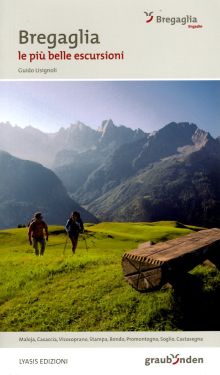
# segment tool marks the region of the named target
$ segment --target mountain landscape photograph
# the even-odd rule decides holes
[[[218,315],[220,311],[217,303],[220,292],[219,256],[220,240],[216,237],[208,244],[195,247],[197,263],[190,261],[185,268],[184,239],[189,235],[198,235],[205,230],[220,229],[220,83],[215,81],[60,81],[1,81],[0,86],[0,215],[1,283],[4,287],[0,300],[0,331],[81,331],[220,330]],[[142,294],[126,283],[121,265],[123,254],[146,244],[152,248],[183,237],[181,260],[185,273],[181,282],[186,286],[184,291],[168,278],[168,284],[163,281],[158,290]],[[28,242],[28,224],[36,212],[41,212],[49,227],[49,239],[41,264],[34,256],[34,252]],[[76,255],[72,255],[64,227],[72,211],[80,212],[86,230],[80,235]],[[206,257],[211,245],[211,255]]]

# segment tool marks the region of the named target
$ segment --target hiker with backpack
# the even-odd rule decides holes
[[[65,228],[70,239],[72,244],[72,251],[74,255],[75,253],[77,246],[79,234],[84,232],[84,229],[83,222],[78,211],[73,211],[71,215],[66,224]]]
[[[37,212],[34,216],[29,225],[28,237],[29,239],[30,245],[33,245],[35,252],[36,256],[43,256],[45,249],[46,244],[45,239],[45,235],[48,242],[48,228],[47,224],[43,220],[43,218],[41,212]],[[38,245],[40,245],[40,252],[38,246]]]

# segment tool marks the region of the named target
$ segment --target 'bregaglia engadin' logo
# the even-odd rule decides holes
[[[164,357],[149,357],[145,358],[145,366],[155,365],[160,364],[166,364],[173,365],[182,364],[186,365],[193,364],[203,364],[204,362],[204,358],[200,357],[184,356],[185,357],[180,356],[180,354],[170,354]]]
[[[144,11],[146,12],[144,12],[146,16],[146,23],[150,23],[153,19],[154,18],[153,13],[153,11],[149,12]]]
[[[164,24],[174,26],[178,25],[185,26],[188,28],[194,29],[203,28],[203,25],[199,24],[198,21],[197,17],[191,15],[179,16],[170,16],[166,15],[162,16],[161,14],[162,10],[159,10],[160,14],[154,14],[157,12],[153,11],[144,11],[145,17],[145,21],[148,25],[149,24],[153,21],[153,23],[160,24]]]

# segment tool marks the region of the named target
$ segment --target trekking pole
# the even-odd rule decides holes
[[[66,250],[68,239],[68,235],[67,235],[65,243],[63,253],[63,257],[64,255]]]
[[[84,242],[85,240],[86,251],[88,251],[87,241],[86,240],[85,236],[83,236]]]
[[[94,240],[90,238],[90,240],[93,246],[96,247],[95,241]]]

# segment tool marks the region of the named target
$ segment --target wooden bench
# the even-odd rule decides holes
[[[149,243],[142,243],[137,249],[124,253],[122,260],[122,266],[125,278],[134,288],[140,292],[144,292],[160,288],[162,286],[167,283],[173,284],[176,279],[180,279],[181,275],[185,274],[199,264],[208,259],[220,269],[220,229],[214,228],[212,229],[204,230],[164,242],[161,242],[153,245]]]

